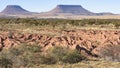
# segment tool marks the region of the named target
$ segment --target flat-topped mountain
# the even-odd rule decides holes
[[[51,15],[89,15],[87,16],[91,15],[89,16],[96,15],[114,15],[111,13],[107,12],[99,13],[95,13],[88,10],[84,8],[80,5],[57,5],[55,8],[48,12],[46,13],[49,13]]]
[[[49,11],[49,13],[56,14],[64,13],[64,14],[68,13],[67,14],[80,15],[95,15],[95,13],[91,12],[86,9],[85,9],[80,5],[56,5],[58,6],[53,9],[54,10]]]
[[[79,16],[83,15],[88,16],[93,16],[108,15],[114,15],[111,13],[95,13],[88,10],[84,8],[80,5],[58,5],[53,9],[51,11],[38,13],[36,12],[32,12],[28,11],[17,5],[8,5],[0,14],[1,18],[2,17],[6,16],[5,17],[9,16],[12,17],[10,16],[15,17],[21,17],[19,18],[23,17],[25,18],[28,17],[32,18],[30,17],[34,18],[35,17],[36,18],[49,17],[53,16],[54,19],[54,16],[58,16],[58,18],[62,16],[65,16],[63,17],[68,16],[77,16],[75,15]]]
[[[5,14],[12,14],[10,15],[14,14],[12,15],[17,14],[27,14],[32,13],[28,11],[17,5],[9,5],[0,13]]]

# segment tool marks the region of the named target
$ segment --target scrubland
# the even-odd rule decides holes
[[[0,57],[0,67],[5,68],[21,68],[19,67],[28,68],[57,68],[55,67],[62,68],[119,68],[120,64],[119,50],[120,44],[120,20],[118,19],[88,19],[78,20],[58,19],[42,19],[22,18],[1,18],[0,21],[0,50],[1,48]],[[76,47],[79,46],[78,48]]]

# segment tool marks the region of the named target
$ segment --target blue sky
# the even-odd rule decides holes
[[[25,9],[29,10],[27,11],[38,12],[43,12],[48,11],[52,9],[57,5],[61,4],[66,5],[81,5],[85,8],[93,12],[106,12],[119,13],[120,15],[120,0],[0,0],[0,11],[1,11],[8,5],[19,5]]]

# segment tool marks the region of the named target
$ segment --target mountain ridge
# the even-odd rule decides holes
[[[82,15],[89,16],[93,16],[108,15],[115,15],[112,13],[108,13],[104,12],[100,13],[95,13],[90,11],[86,9],[80,5],[58,5],[54,8],[51,10],[47,12],[35,13],[37,12],[31,12],[27,10],[22,8],[21,6],[17,5],[7,5],[5,9],[0,13],[0,16],[4,16],[5,14],[5,16],[22,17],[20,15],[24,16],[25,17],[36,17],[40,18],[38,17],[48,16],[46,17],[51,16],[77,16],[75,15],[79,16]]]

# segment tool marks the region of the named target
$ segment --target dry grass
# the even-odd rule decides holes
[[[97,61],[83,61],[79,63],[73,64],[61,64],[47,65],[41,65],[37,66],[35,65],[32,67],[30,68],[57,68],[55,67],[60,68],[119,68],[120,66],[120,62],[113,62],[107,61],[99,60]]]
[[[120,15],[107,15],[95,16],[86,16],[80,15],[82,16],[67,16],[64,18],[71,19],[76,19],[80,20],[81,19],[120,19]]]
[[[65,25],[65,27],[61,26],[62,25],[58,26],[56,26],[53,30],[53,27],[48,25],[44,26],[37,26],[31,25],[17,24],[6,24],[3,26],[4,25],[0,25],[0,29],[6,30],[17,31],[21,32],[22,33],[38,33],[36,34],[40,33],[38,34],[52,35],[60,35],[61,34],[60,31],[63,30],[75,30],[84,29],[88,30],[86,29],[90,30],[88,29],[101,30],[120,30],[118,29],[114,29],[113,26],[114,25],[104,25],[104,27],[102,27],[98,25],[91,25],[83,26],[79,26]],[[57,32],[52,32],[52,31],[56,31]]]

